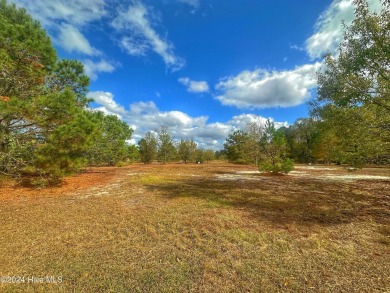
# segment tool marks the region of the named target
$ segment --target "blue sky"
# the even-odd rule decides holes
[[[175,138],[192,138],[203,148],[220,149],[229,133],[236,129],[243,129],[249,122],[271,118],[279,126],[292,124],[297,118],[308,116],[307,102],[316,96],[316,73],[321,67],[322,57],[327,51],[334,55],[343,33],[341,22],[352,23],[354,6],[350,0],[293,0],[240,0],[163,0],[159,1],[145,0],[129,1],[121,0],[8,0],[26,9],[29,13],[40,21],[51,37],[60,58],[76,59],[82,62],[91,80],[89,97],[95,100],[92,106],[104,112],[117,115],[134,129],[133,142],[137,142],[148,131],[167,126]],[[380,0],[369,0],[370,8],[380,10]]]

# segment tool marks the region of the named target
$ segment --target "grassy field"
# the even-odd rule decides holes
[[[189,164],[146,165],[136,164],[121,168],[106,168],[94,169],[83,175],[68,179],[62,187],[40,190],[3,185],[0,192],[0,276],[18,276],[24,279],[1,278],[0,291],[5,292],[325,292],[390,292],[390,179],[390,170],[384,168],[366,169],[351,173],[342,168],[327,167],[298,166],[290,176],[267,176],[256,173],[254,167],[215,162],[201,165]],[[45,276],[60,277],[62,282],[50,283]]]

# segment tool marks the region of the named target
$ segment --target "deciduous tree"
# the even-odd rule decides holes
[[[293,168],[293,163],[287,156],[287,142],[284,133],[275,129],[274,123],[268,119],[265,124],[264,131],[260,140],[260,145],[261,153],[262,157],[260,163],[260,170],[265,171],[270,171],[276,173],[282,172],[286,173],[290,172]]]
[[[346,31],[336,56],[327,55],[325,65],[318,75],[318,98],[311,103],[312,114],[333,126],[343,145],[343,157],[346,162],[362,165],[366,159],[370,160],[384,153],[389,153],[390,135],[390,5],[388,1],[383,1],[382,10],[378,13],[369,12],[367,1],[361,0],[354,0],[356,6],[355,19],[350,27],[346,27]]]

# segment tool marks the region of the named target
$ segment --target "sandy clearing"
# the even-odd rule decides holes
[[[369,180],[390,180],[389,176],[370,175],[348,174],[349,175],[337,174],[315,175],[304,171],[300,171],[294,170],[289,173],[288,176],[299,177],[306,177],[314,179],[324,180],[341,181]],[[242,171],[238,171],[233,174],[229,173],[217,175],[215,176],[215,180],[219,180],[221,181],[225,180],[229,181],[240,180],[251,180],[258,181],[265,180],[269,177],[263,176],[254,176],[252,175],[261,174],[265,172],[246,170]],[[327,170],[327,168],[317,168],[323,170]],[[332,170],[338,170],[337,168]]]
[[[327,175],[319,176],[317,178],[328,180],[337,180],[344,181],[363,180],[390,180],[390,177],[386,176],[370,175],[336,175],[331,174]]]
[[[216,175],[214,179],[214,180],[221,181],[229,181],[246,180],[250,180],[261,181],[265,179],[265,177],[260,177],[248,176],[237,174],[224,174],[220,175]]]
[[[340,168],[335,168],[319,166],[298,166],[294,168],[296,169],[300,169],[317,170],[325,170],[329,171],[336,170],[340,170]]]

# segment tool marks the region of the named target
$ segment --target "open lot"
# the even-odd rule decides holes
[[[339,166],[298,166],[291,174],[283,176],[268,176],[258,173],[255,167],[228,164],[222,161],[203,164],[132,165],[121,168],[91,168],[84,174],[66,179],[62,186],[39,190],[20,187],[4,182],[0,191],[0,276],[17,276],[26,278],[18,284],[9,284],[6,277],[0,285],[0,291],[11,292],[39,291],[44,292],[229,292],[390,292],[390,170],[385,168],[371,168],[350,172]],[[62,277],[62,283],[48,283],[45,276]]]

